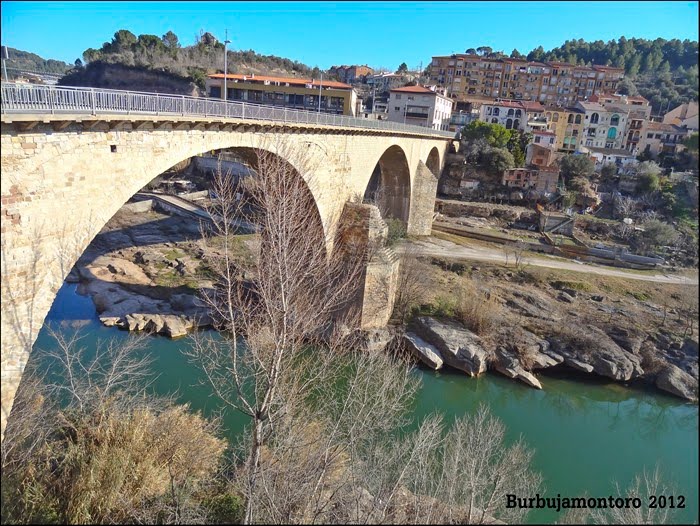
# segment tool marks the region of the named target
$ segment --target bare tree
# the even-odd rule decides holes
[[[311,173],[309,158],[279,142],[271,147],[275,152],[255,149],[250,158],[255,175],[246,182],[247,199],[236,199],[239,189],[232,179],[219,171],[214,182],[216,213],[211,234],[217,236],[223,249],[210,263],[220,278],[216,292],[205,298],[215,316],[217,326],[232,335],[223,344],[206,337],[196,338],[192,353],[218,397],[228,406],[243,412],[251,419],[251,439],[246,461],[246,503],[245,524],[252,521],[263,446],[273,429],[288,410],[292,392],[304,393],[310,384],[290,375],[291,365],[305,349],[314,344],[323,345],[335,337],[335,328],[355,325],[349,318],[358,313],[351,308],[356,299],[365,259],[362,247],[353,246],[353,238],[343,236],[341,231],[332,240],[326,236],[307,182],[302,176]],[[230,250],[235,236],[234,224],[243,215],[260,226],[261,240],[255,277],[245,280],[232,259]],[[246,336],[246,345],[240,346],[237,339]],[[335,244],[332,254],[326,251]]]
[[[657,502],[657,507],[650,507],[651,502],[665,496],[678,494],[663,481],[658,466],[650,473],[644,470],[641,475],[636,475],[629,487],[623,492],[616,483],[616,490],[618,497],[637,498],[642,502],[640,507],[631,506],[592,510],[590,514],[594,524],[635,524],[640,525],[669,523],[673,517],[674,511],[670,506],[662,506]]]
[[[313,205],[306,184],[294,167],[305,165],[297,153],[276,147],[276,155],[257,150],[251,160],[255,173],[248,192],[262,235],[255,273],[245,279],[226,248],[233,243],[235,218],[245,213],[231,180],[217,173],[215,184],[217,212],[212,233],[224,249],[212,264],[220,276],[216,291],[207,297],[220,329],[227,330],[228,338],[220,340],[197,334],[190,356],[200,365],[216,396],[228,407],[246,414],[251,421],[236,449],[238,461],[233,484],[246,498],[244,523],[363,523],[440,522],[450,517],[485,523],[492,515],[510,517],[512,512],[504,510],[503,491],[517,492],[526,484],[530,493],[540,480],[528,470],[531,453],[519,443],[509,448],[503,444],[503,426],[482,412],[476,421],[466,420],[442,441],[444,426],[438,417],[430,417],[412,433],[405,434],[409,406],[420,384],[407,363],[385,352],[361,351],[348,316],[348,300],[355,297],[371,247],[353,245],[354,234],[339,228],[332,254],[325,253],[328,240],[308,212]],[[469,468],[476,479],[467,492],[462,471]]]
[[[506,265],[511,257],[512,257],[517,272],[521,272],[525,269],[524,258],[524,254],[526,246],[522,241],[517,241],[506,246]]]

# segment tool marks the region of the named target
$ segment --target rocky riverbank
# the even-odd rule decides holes
[[[697,374],[697,345],[689,338],[675,355],[682,358],[675,364],[670,360],[652,372],[643,370],[640,356],[621,347],[601,332],[594,329],[591,336],[597,342],[592,352],[585,346],[562,341],[556,338],[542,339],[527,331],[519,329],[520,340],[511,347],[501,346],[491,349],[474,333],[452,321],[443,321],[428,317],[420,317],[415,320],[413,332],[407,332],[403,337],[405,347],[421,362],[428,367],[435,370],[447,367],[462,371],[471,376],[477,376],[490,369],[538,389],[544,388],[534,373],[552,367],[562,366],[624,382],[640,379],[653,384],[660,389],[685,399],[697,402],[698,380],[692,373]]]
[[[424,314],[414,317],[402,338],[403,347],[425,366],[435,370],[450,368],[472,376],[494,371],[538,389],[543,389],[543,381],[537,374],[549,368],[566,368],[624,383],[644,382],[681,398],[698,402],[698,350],[695,307],[692,298],[698,287],[636,283],[626,280],[578,275],[586,280],[558,279],[551,272],[528,269],[513,272],[494,266],[475,267],[434,258],[421,262],[420,274],[430,292],[419,310]]]
[[[421,258],[420,280],[433,294],[423,299],[429,315],[416,316],[403,337],[403,344],[420,362],[435,370],[448,367],[474,377],[491,370],[538,389],[544,388],[537,374],[548,368],[565,367],[623,382],[644,381],[678,397],[698,401],[698,358],[697,329],[689,324],[688,290],[637,283],[637,287],[658,287],[654,289],[634,289],[629,283],[601,282],[591,276],[584,280],[544,278],[532,270],[511,271],[487,266],[478,267],[436,259]],[[208,255],[199,240],[199,226],[192,220],[149,211],[137,213],[124,208],[115,216],[91,244],[69,275],[68,281],[80,282],[78,291],[91,297],[102,323],[132,331],[145,331],[175,338],[212,322],[197,293],[213,287],[206,259],[217,252],[210,247]],[[459,288],[466,281],[472,283],[466,295],[478,294],[490,299],[476,310],[491,311],[491,329],[473,332],[460,318],[457,298],[464,298],[466,292]],[[249,257],[255,247],[255,237],[242,236],[238,256]],[[383,347],[388,339],[381,336],[377,342],[368,341],[368,346]],[[657,294],[660,303],[652,301]]]
[[[201,291],[212,288],[211,274],[206,263],[207,255],[198,241],[200,237],[199,224],[181,217],[170,216],[151,211],[136,213],[124,207],[96,237],[71,271],[66,281],[79,283],[78,292],[92,298],[101,322],[108,326],[115,326],[132,331],[143,331],[160,334],[173,338],[183,336],[194,329],[209,326],[212,322],[205,306],[198,296]]]

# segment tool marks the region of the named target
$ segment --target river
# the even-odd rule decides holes
[[[601,379],[547,375],[540,375],[544,389],[539,391],[494,374],[475,379],[456,373],[417,369],[414,373],[421,377],[422,383],[414,408],[417,418],[436,410],[442,412],[448,420],[472,411],[483,402],[507,425],[509,441],[521,436],[536,450],[533,466],[543,474],[547,496],[579,496],[586,492],[588,496],[603,497],[613,494],[615,481],[625,488],[636,473],[659,465],[665,480],[676,486],[675,495],[685,495],[686,508],[678,511],[675,522],[698,522],[698,407],[669,396],[637,387],[628,387]],[[153,367],[157,377],[152,388],[159,394],[177,393],[178,400],[208,413],[217,407],[207,388],[197,384],[201,376],[180,351],[189,345],[188,339],[172,340],[162,337],[148,337],[148,351],[154,360]],[[129,334],[114,328],[105,328],[98,320],[91,299],[77,294],[75,284],[63,284],[45,322],[65,327],[79,326],[86,336],[82,343],[87,346],[98,339],[129,338]],[[224,420],[225,429],[232,437],[244,426],[245,418],[238,414],[229,414]],[[553,523],[558,515],[555,511],[537,510],[530,513],[529,523]],[[35,346],[41,348],[51,346],[53,342],[43,327]]]

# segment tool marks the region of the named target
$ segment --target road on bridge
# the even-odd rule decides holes
[[[553,256],[543,256],[539,257],[523,257],[523,264],[526,265],[594,274],[661,283],[693,285],[698,285],[698,275],[690,276],[663,274],[640,273],[614,269],[587,263],[568,260]],[[409,250],[416,250],[416,255],[440,257],[456,260],[468,260],[485,261],[499,263],[504,265],[508,263],[505,251],[497,248],[490,248],[470,243],[466,246],[432,236],[425,239],[402,244],[398,249],[399,253]],[[511,256],[510,261],[512,265],[513,258]]]

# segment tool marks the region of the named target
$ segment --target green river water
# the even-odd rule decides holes
[[[494,374],[472,379],[458,373],[418,370],[414,373],[421,377],[422,383],[414,409],[417,418],[438,410],[449,420],[472,411],[483,402],[507,425],[509,441],[521,436],[536,450],[533,466],[543,474],[546,496],[581,496],[584,492],[595,497],[614,495],[614,481],[626,487],[635,474],[659,465],[665,480],[675,485],[674,495],[685,495],[686,508],[677,511],[675,522],[698,522],[698,407],[656,392],[588,377],[557,375],[540,375],[544,389],[539,391]],[[207,388],[197,384],[200,377],[196,368],[179,352],[190,344],[187,338],[173,341],[162,337],[149,337],[148,345],[158,377],[153,385],[155,392],[163,394],[176,393],[179,400],[207,413],[218,407]],[[88,345],[98,339],[129,338],[128,333],[99,324],[91,299],[76,294],[76,285],[64,284],[45,322],[68,328],[78,326],[87,334],[82,343]],[[531,523],[553,523],[559,515],[552,510],[533,510],[528,517]],[[241,430],[246,421],[240,414],[230,414],[223,421],[231,437]],[[52,341],[43,328],[34,348],[45,348],[52,345]]]

